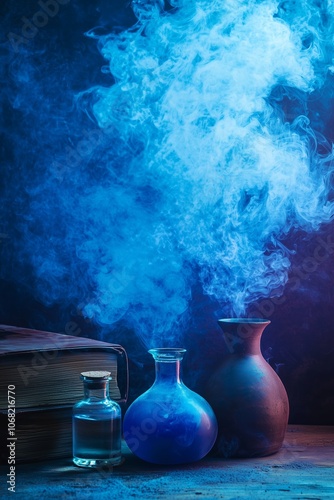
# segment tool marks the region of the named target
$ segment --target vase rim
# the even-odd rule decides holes
[[[242,324],[265,324],[267,325],[271,323],[271,321],[267,319],[261,318],[255,318],[252,317],[248,318],[223,318],[218,320],[218,323]]]
[[[153,357],[156,361],[169,362],[171,362],[183,359],[183,355],[187,352],[185,348],[175,348],[171,347],[171,348],[167,347],[169,348],[153,348],[148,350],[148,351]]]

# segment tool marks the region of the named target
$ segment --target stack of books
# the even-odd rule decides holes
[[[126,403],[128,391],[128,362],[125,349],[119,345],[86,338],[4,325],[0,325],[0,441],[1,463],[8,463],[10,448],[8,444],[12,443],[15,450],[15,461],[20,462],[72,456],[72,408],[75,403],[83,399],[83,385],[79,374],[84,371],[103,370],[111,372],[112,379],[109,386],[111,399],[121,403]]]

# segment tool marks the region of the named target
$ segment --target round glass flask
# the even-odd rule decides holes
[[[128,409],[125,415],[123,424],[124,438],[132,452],[145,461],[158,464],[177,464],[193,462],[201,459],[209,452],[215,441],[217,434],[217,421],[212,409],[205,399],[185,386],[180,377],[180,366],[185,350],[180,348],[158,348],[149,350],[155,360],[156,376],[155,381],[151,388],[135,400]]]
[[[121,408],[117,403],[109,398],[109,390],[110,372],[102,371],[90,371],[81,373],[81,377],[84,385],[84,399],[76,404],[73,408],[72,428],[73,446],[73,461],[75,465],[85,467],[95,467],[107,465],[115,466],[121,463]]]

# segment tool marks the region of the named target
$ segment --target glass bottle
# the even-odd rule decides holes
[[[209,452],[215,441],[217,434],[217,422],[212,409],[205,399],[185,386],[180,377],[180,366],[185,350],[180,348],[159,348],[148,350],[155,360],[156,376],[155,381],[151,388],[135,400],[128,409],[125,415],[123,424],[124,438],[131,451],[140,458],[148,462],[160,464],[177,464],[193,462],[201,459]]]
[[[106,465],[118,465],[121,461],[121,408],[117,403],[109,398],[109,390],[110,372],[104,371],[90,371],[80,373],[84,386],[84,399],[73,406],[72,430],[73,444],[73,461],[75,465],[85,467],[96,467]]]
[[[276,452],[281,448],[284,438],[289,416],[289,403],[285,387],[277,374],[266,361],[262,355],[260,345],[262,332],[271,321],[259,318],[227,318],[217,321],[223,331],[223,336],[229,352],[209,379],[205,396],[214,409],[218,422],[218,436],[213,450],[216,455],[224,457],[256,457],[269,455]]]

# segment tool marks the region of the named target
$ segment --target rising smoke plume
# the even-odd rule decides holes
[[[163,345],[165,339],[178,339],[192,298],[192,286],[199,281],[204,292],[230,315],[246,315],[250,305],[261,297],[280,296],[288,279],[291,251],[283,241],[296,230],[311,232],[332,220],[334,207],[330,200],[330,178],[333,168],[331,148],[310,116],[308,105],[313,95],[320,95],[333,74],[332,46],[334,3],[313,1],[175,0],[168,5],[159,0],[135,0],[131,3],[138,22],[129,29],[101,35],[93,28],[88,34],[97,44],[107,64],[102,70],[113,75],[112,83],[76,93],[72,121],[57,126],[78,127],[77,138],[84,125],[76,122],[75,114],[80,108],[96,124],[80,147],[68,148],[51,147],[49,162],[42,161],[38,179],[28,185],[29,213],[21,229],[30,245],[19,251],[21,259],[31,265],[36,293],[47,305],[65,300],[82,305],[83,313],[101,325],[111,325],[121,320],[132,326],[147,346]]]

